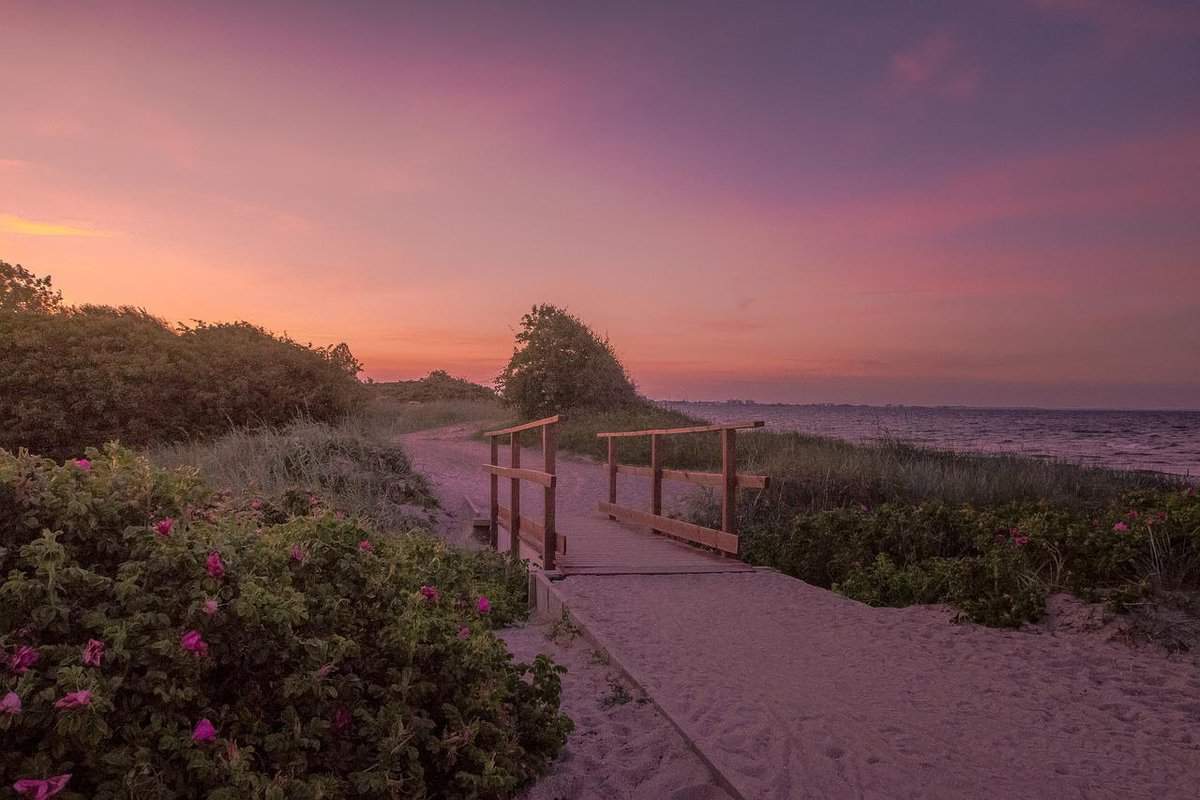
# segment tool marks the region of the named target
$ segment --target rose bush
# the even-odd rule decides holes
[[[1158,589],[1200,590],[1200,499],[1193,490],[1142,490],[1128,493],[1102,511],[1087,513],[1043,503],[1012,503],[986,508],[940,503],[886,503],[873,508],[851,507],[795,515],[790,526],[750,526],[742,532],[743,557],[753,563],[770,565],[810,583],[832,589],[872,605],[891,606],[943,602],[956,606],[972,621],[1011,628],[1040,618],[1048,591],[1068,591],[1089,600],[1110,600],[1115,606]]]
[[[544,769],[562,747],[571,722],[559,712],[559,669],[546,659],[516,665],[490,629],[524,613],[525,570],[493,554],[460,553],[425,535],[383,536],[327,513],[268,519],[255,509],[225,510],[191,472],[158,470],[126,449],[87,452],[88,467],[0,451],[0,772],[2,796],[81,798],[338,798],[505,797]]]

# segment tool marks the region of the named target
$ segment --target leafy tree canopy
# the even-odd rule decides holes
[[[601,338],[577,317],[554,305],[541,304],[522,317],[514,352],[508,364],[497,379],[497,385],[503,398],[528,419],[573,409],[614,409],[633,403],[638,399],[634,385],[607,338]]]
[[[0,311],[18,311],[40,313],[52,313],[61,309],[62,302],[62,293],[52,288],[50,276],[37,277],[20,265],[0,261]]]

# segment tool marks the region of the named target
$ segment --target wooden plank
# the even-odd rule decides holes
[[[544,541],[544,529],[541,524],[529,517],[524,516],[520,517],[519,539],[527,544],[541,555]],[[508,507],[499,506],[498,521],[500,525],[511,532],[512,511]],[[556,535],[556,554],[565,556],[567,552],[567,537],[560,535]]]
[[[651,474],[651,504],[651,513],[657,517],[662,515],[662,477],[660,437],[657,433],[650,436],[651,446],[650,468]],[[651,529],[656,534],[659,531]]]
[[[617,463],[616,452],[616,440],[610,438],[608,442],[608,462],[609,484],[609,495],[608,502],[615,504],[617,500],[617,474],[620,467]],[[615,517],[610,516],[610,520],[615,520]]]
[[[736,554],[738,550],[738,541],[737,536],[684,521],[656,515],[650,513],[613,504],[600,502],[598,510],[613,516],[622,521],[646,526],[680,538],[725,552]]]
[[[555,425],[547,425],[542,428],[542,438],[544,469],[552,478],[549,486],[544,487],[543,508],[543,539],[542,548],[544,569],[554,570],[557,550],[556,540],[556,492],[555,488],[557,429]]]
[[[522,535],[523,540],[537,544],[537,548],[540,552],[541,548],[540,539],[543,533],[543,526],[535,520],[526,516],[521,516],[520,521],[520,530],[522,534],[528,533],[530,537],[537,537],[535,538],[527,539]],[[501,505],[499,511],[499,520],[501,525],[507,530],[512,530],[512,512],[510,508]]]
[[[665,429],[650,429],[634,431],[610,432],[597,433],[597,438],[617,438],[654,435],[669,435],[691,433],[697,433],[760,428],[764,426],[764,421],[754,421]]]
[[[498,476],[492,472],[489,477],[490,500],[489,505],[489,538],[492,549],[498,549]],[[495,465],[499,459],[498,439],[490,438],[490,462]]]
[[[687,482],[707,487],[718,488],[723,487],[725,479],[722,473],[693,471],[687,470],[663,469],[661,474],[664,479]],[[737,488],[754,488],[763,489],[769,487],[769,477],[765,476],[739,473],[737,477]],[[626,465],[618,465],[616,472],[648,478],[653,476],[652,468]]]
[[[545,418],[494,431],[487,431],[483,435],[488,437],[492,437],[516,433],[535,428],[564,421],[567,417],[560,415]]]
[[[520,532],[522,528],[520,512],[520,477],[511,475],[510,492],[511,522],[510,529],[510,554],[515,561],[520,558],[519,550]],[[514,431],[510,436],[510,470],[519,470],[521,450],[519,437]]]
[[[721,430],[722,466],[723,485],[722,498],[722,530],[736,538],[737,532],[737,487],[736,464],[736,429]]]
[[[488,472],[498,476],[521,480],[526,480],[544,487],[554,487],[556,480],[555,475],[537,470],[517,468],[504,467],[493,464],[486,464],[482,467]]]

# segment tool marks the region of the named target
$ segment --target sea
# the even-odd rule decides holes
[[[718,402],[663,401],[659,404],[714,423],[763,419],[768,430],[801,432],[859,442],[895,440],[928,447],[962,452],[1011,453],[1121,469],[1157,471],[1195,477],[1200,476],[1200,411],[1152,410],[1063,410],[1016,408],[766,404],[742,401]]]

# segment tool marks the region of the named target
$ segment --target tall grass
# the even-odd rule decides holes
[[[773,487],[746,500],[746,513],[760,515],[769,509],[792,513],[886,502],[920,502],[931,501],[984,506],[1035,499],[1074,508],[1099,506],[1129,491],[1150,488],[1177,488],[1182,485],[1172,477],[1155,473],[1123,471],[1013,455],[982,455],[930,449],[892,441],[862,444],[796,432],[741,431],[737,438],[738,470],[770,475]],[[608,441],[596,437],[597,432],[691,426],[704,421],[647,403],[618,410],[570,415],[560,428],[559,443],[562,448],[606,460]],[[697,433],[661,438],[664,467],[719,470],[721,459],[718,433]],[[617,439],[618,461],[628,464],[648,465],[650,456],[649,437]]]
[[[509,413],[498,400],[466,400],[458,399],[427,401],[398,401],[385,396],[375,396],[370,402],[360,418],[364,424],[371,426],[378,436],[389,437],[421,430],[466,423],[477,423],[481,428],[493,422],[500,424]]]
[[[383,437],[379,423],[367,417],[355,417],[338,424],[302,420],[280,428],[235,429],[217,439],[160,446],[149,452],[153,462],[167,467],[194,466],[211,486],[238,496],[272,498],[312,494],[325,499],[338,510],[367,521],[383,530],[403,530],[428,524],[427,513],[438,505],[425,478],[414,471],[403,450]]]

